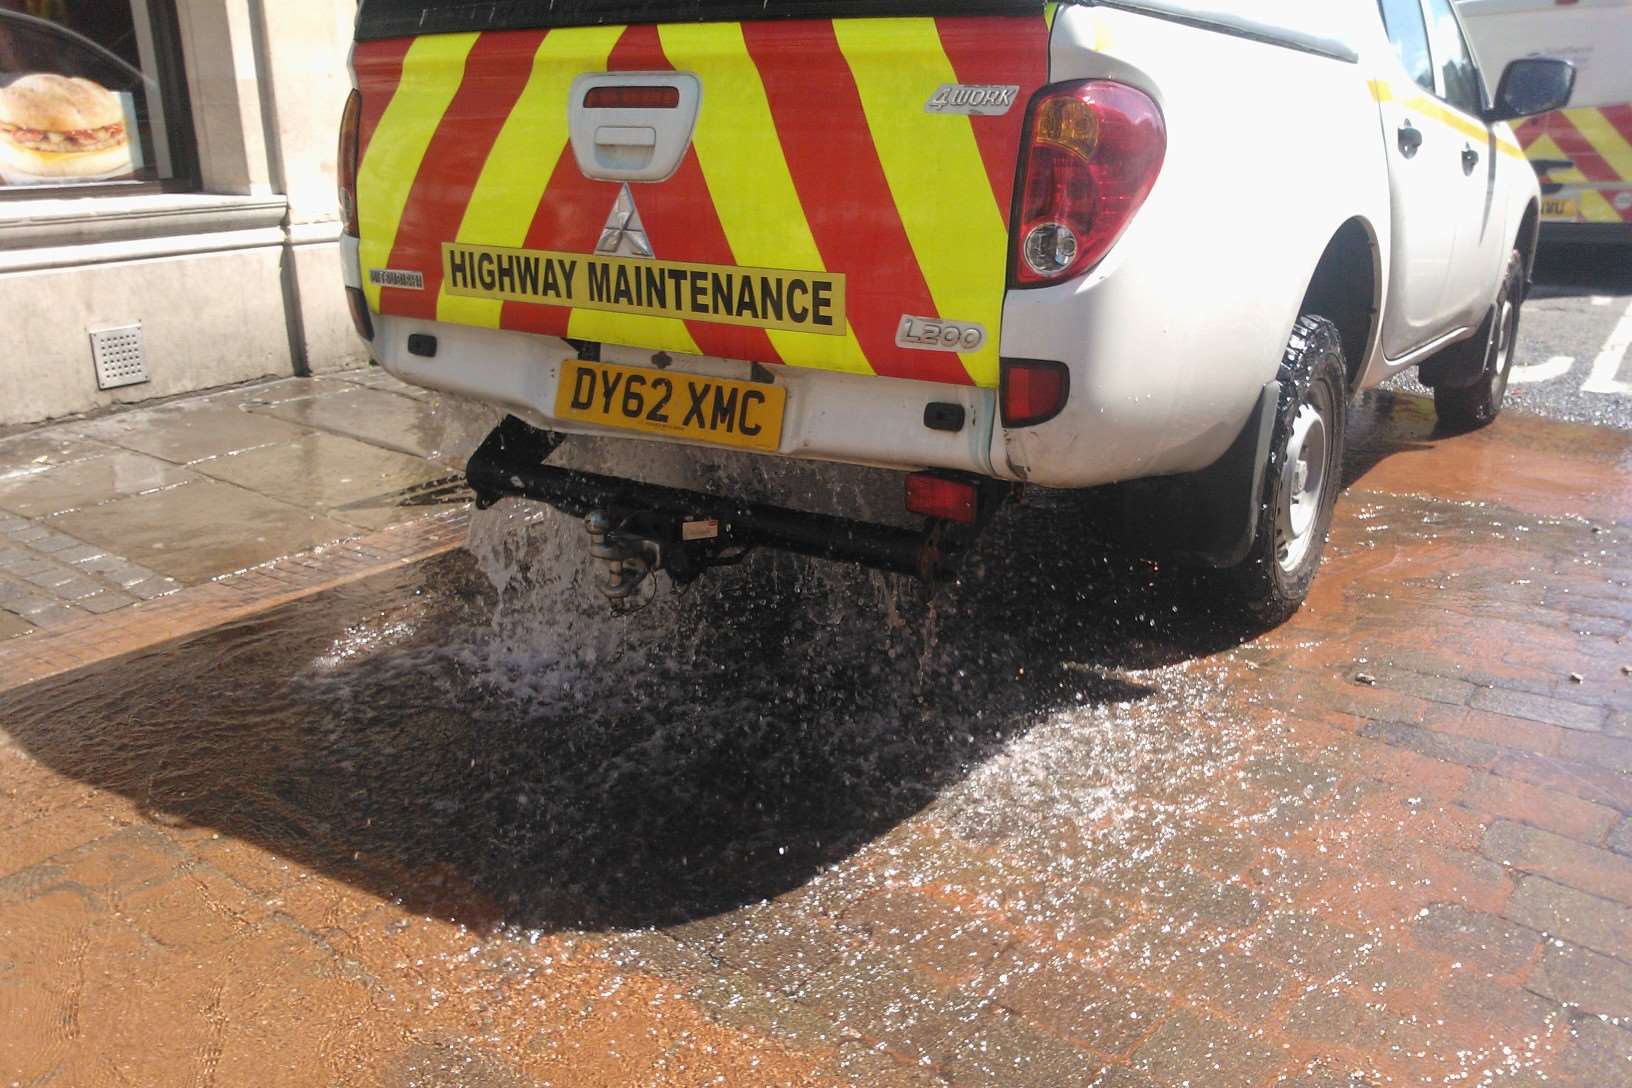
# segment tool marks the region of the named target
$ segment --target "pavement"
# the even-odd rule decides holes
[[[275,381],[0,437],[0,639],[75,624],[308,549],[375,531],[469,499],[458,483],[470,442],[462,429],[480,425],[441,407],[428,396],[374,368],[323,378]]]
[[[1,561],[15,636],[0,643],[0,1084],[468,1085],[1091,1085],[1103,1088],[1632,1086],[1632,434],[1513,413],[1477,435],[1443,436],[1421,398],[1374,393],[1354,408],[1348,478],[1327,562],[1308,607],[1282,629],[1258,633],[1210,612],[1204,582],[1082,546],[1077,499],[1035,492],[996,523],[962,582],[930,598],[892,580],[766,557],[618,620],[593,607],[577,578],[581,532],[508,505],[472,516],[449,469],[482,420],[366,373],[244,389],[0,440]]]

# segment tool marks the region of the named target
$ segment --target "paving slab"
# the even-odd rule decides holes
[[[42,467],[37,471],[0,478],[0,509],[29,518],[42,518],[77,508],[93,506],[112,499],[154,490],[197,479],[197,475],[172,463],[140,453],[109,448],[105,455]]]
[[[95,440],[136,451],[180,465],[273,443],[291,441],[305,432],[300,428],[259,413],[247,412],[230,403],[214,404],[203,398],[151,408],[134,410],[75,425],[77,431]]]
[[[439,398],[436,392],[404,383],[380,367],[372,366],[335,373],[326,376],[332,380],[365,387],[385,389],[420,400],[433,400]]]
[[[315,430],[345,435],[412,456],[459,465],[485,434],[471,438],[466,421],[438,400],[420,400],[386,388],[358,387],[330,395],[284,401],[263,407],[251,407],[252,414]]]
[[[354,535],[354,527],[232,485],[212,480],[203,480],[156,492],[134,496],[58,516],[53,522],[77,538],[113,550],[171,578],[191,584]]]
[[[325,512],[330,517],[361,528],[376,528],[424,514],[424,506],[414,504],[415,492],[426,484],[450,479],[449,470],[426,460],[332,434],[312,433],[291,441],[199,462],[192,466],[200,473],[285,502],[300,508]]]
[[[263,408],[286,401],[308,399],[350,391],[356,385],[333,374],[316,377],[295,377],[257,382],[230,389],[205,394],[193,399],[212,406],[234,406],[242,409]]]
[[[1628,1030],[1623,1022],[1617,1023],[1601,1017],[1587,1015],[1578,1017],[1572,1022],[1558,1067],[1566,1077],[1574,1078],[1574,1083],[1592,1088],[1632,1083],[1632,1030]]]
[[[111,451],[111,446],[85,437],[68,427],[50,427],[0,438],[0,480],[19,473],[30,473],[46,466],[67,464],[83,459],[103,456]]]

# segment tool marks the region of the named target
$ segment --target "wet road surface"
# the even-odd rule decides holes
[[[1439,436],[1422,401],[1380,394],[1356,408],[1349,490],[1314,600],[1292,624],[1264,635],[1209,612],[1207,584],[1085,545],[1080,500],[1036,493],[998,522],[961,583],[931,598],[889,578],[762,558],[626,618],[608,618],[583,584],[578,529],[504,507],[476,518],[469,550],[448,551],[115,657],[78,645],[78,665],[15,675],[48,652],[43,632],[0,664],[0,1071],[6,1084],[756,1085],[760,1084],[1217,1086],[1632,1085],[1632,438],[1514,415],[1481,435]]]
[[[1508,394],[1507,407],[1511,411],[1632,430],[1632,246],[1588,246],[1544,244],[1539,252],[1534,286],[1522,313],[1521,328]],[[1414,371],[1393,379],[1388,387],[1421,395],[1428,392],[1414,381]]]

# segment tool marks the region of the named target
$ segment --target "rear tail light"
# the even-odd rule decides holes
[[[906,508],[909,512],[933,518],[952,521],[964,524],[973,524],[977,518],[979,494],[976,483],[929,473],[918,473],[906,477]]]
[[[360,236],[357,199],[357,180],[360,150],[360,127],[362,100],[360,92],[354,88],[349,97],[341,121],[337,166],[340,211],[345,233],[355,237]]]
[[[1099,262],[1122,235],[1154,185],[1163,164],[1167,141],[1165,124],[1157,104],[1143,92],[1121,83],[1097,80],[1061,84],[1045,89],[1033,103],[1027,123],[1025,164],[1018,198],[1014,287],[1050,285],[1080,276]]]
[[[1001,419],[1004,427],[1015,428],[1036,425],[1054,418],[1063,410],[1069,396],[1070,376],[1068,368],[1060,362],[1019,359],[1003,359],[1001,363],[1000,392]]]
[[[340,211],[344,233],[355,238],[360,236],[357,197],[357,180],[360,151],[360,126],[362,99],[359,90],[353,89],[348,99],[341,122],[337,163],[337,175]],[[356,331],[366,341],[373,341],[375,332],[366,296],[360,288],[346,287],[348,309]]]

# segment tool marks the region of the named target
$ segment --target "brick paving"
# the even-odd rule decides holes
[[[179,583],[137,563],[109,553],[73,537],[13,515],[0,513],[0,608],[34,627],[48,628],[167,595],[181,588]]]
[[[996,716],[1009,685],[1046,693],[995,746],[954,749],[966,766],[930,784],[931,799],[865,826],[854,847],[751,902],[652,924],[518,924],[477,869],[389,854],[364,819],[292,834],[301,814],[274,797],[219,806],[200,824],[173,816],[193,783],[74,771],[75,746],[17,728],[33,690],[74,692],[75,671],[448,550],[465,527],[462,512],[446,512],[176,592],[163,600],[0,644],[0,972],[0,1070],[23,1083],[192,1083],[448,1085],[643,1084],[1091,1085],[1100,1088],[1379,1088],[1384,1085],[1632,1087],[1632,443],[1597,431],[1512,417],[1480,436],[1430,438],[1429,409],[1405,399],[1372,403],[1358,421],[1354,476],[1314,600],[1287,627],[1213,651],[1176,650],[1158,622],[1131,634],[1141,606],[1108,599],[1093,607],[1131,622],[1114,646],[1061,630],[1056,660],[968,658],[985,711]],[[368,783],[372,769],[313,768],[262,747],[270,763],[250,780]],[[942,622],[984,615],[982,597]],[[992,576],[1022,577],[1034,557]],[[471,838],[502,833],[477,820]]]
[[[463,545],[468,525],[468,509],[457,508],[367,535],[335,541],[302,554],[281,558],[189,588],[174,587],[164,598],[104,617],[83,614],[35,637],[0,641],[0,683],[8,687],[34,682],[226,624],[364,578],[443,554]]]
[[[463,496],[445,494],[468,440],[457,419],[438,415],[419,392],[373,370],[326,378],[274,381],[96,418],[55,424],[0,439],[0,641],[112,613],[318,545],[365,534],[436,509],[433,500],[458,504]],[[420,438],[411,450],[362,435],[382,419]],[[342,402],[346,411],[320,411],[313,406]]]

